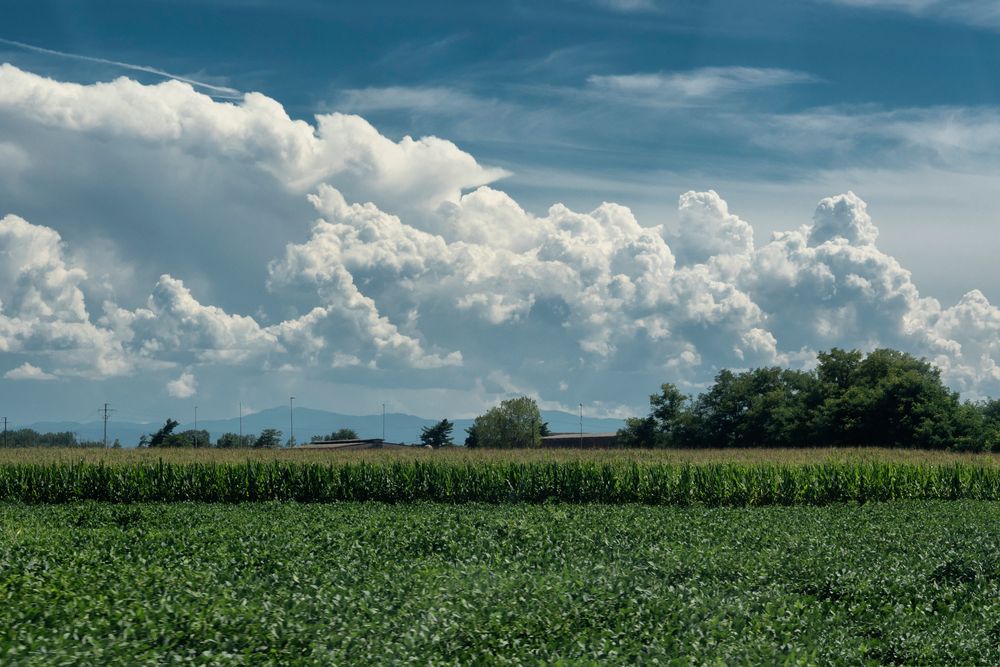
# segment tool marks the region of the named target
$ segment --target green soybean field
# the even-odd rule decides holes
[[[663,506],[579,504],[303,503],[0,503],[0,665],[216,664],[221,665],[448,664],[997,664],[1000,652],[1000,504],[965,500],[760,507]]]

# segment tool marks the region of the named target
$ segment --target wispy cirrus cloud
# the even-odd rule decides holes
[[[616,11],[629,13],[634,12],[644,12],[655,11],[659,9],[658,5],[652,0],[595,0],[595,5]]]
[[[816,81],[815,77],[804,72],[778,68],[734,67],[706,67],[680,72],[639,73],[620,75],[591,75],[587,81],[589,90],[605,93],[613,93],[636,103],[665,106],[707,101],[729,95]]]
[[[171,73],[161,69],[149,66],[61,51],[4,38],[0,38],[0,43],[41,54],[89,62],[116,67],[127,70],[146,73],[187,83],[194,87],[204,89],[214,97],[238,99],[242,97],[241,91],[231,87],[214,84]]]
[[[757,145],[798,154],[821,152],[835,163],[839,158],[854,163],[875,161],[885,166],[904,164],[910,167],[916,164],[966,171],[977,171],[992,164],[1000,147],[1000,110],[992,108],[956,107],[942,106],[898,109],[836,107],[816,108],[788,114],[761,114],[727,119],[730,124]]]
[[[975,26],[1000,30],[1000,4],[994,0],[824,0],[833,3],[857,8],[904,12],[917,16],[955,21]]]
[[[435,86],[386,86],[343,90],[340,94],[335,105],[338,110],[357,113],[393,110],[408,110],[424,113],[445,115],[500,110],[511,106],[498,100],[482,97],[449,87]]]

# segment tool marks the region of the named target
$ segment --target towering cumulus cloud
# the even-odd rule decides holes
[[[161,373],[164,395],[192,397],[206,377],[230,367],[253,373],[294,370],[315,380],[476,392],[486,400],[512,390],[534,393],[552,404],[577,402],[566,390],[580,386],[594,405],[638,407],[652,387],[667,379],[694,388],[724,367],[809,363],[817,349],[887,345],[925,355],[943,368],[948,382],[972,397],[1000,390],[1000,312],[975,290],[950,309],[920,294],[908,271],[877,247],[878,230],[861,199],[851,192],[822,200],[801,227],[762,241],[715,191],[681,193],[677,229],[644,225],[624,206],[606,203],[587,213],[556,203],[543,215],[532,214],[490,183],[505,175],[440,138],[389,140],[356,115],[321,114],[313,124],[291,119],[276,100],[250,93],[238,104],[217,102],[176,81],[149,87],[127,79],[89,86],[53,81],[5,65],[0,68],[0,129],[7,128],[4,152],[22,159],[0,160],[0,198],[12,211],[0,220],[0,367],[9,381]],[[88,168],[57,172],[66,189],[64,216],[32,200],[30,184],[62,160],[97,165],[111,152],[164,188],[186,187],[184,197],[138,209],[133,200],[147,189],[126,172],[117,186]],[[109,213],[80,234],[71,221],[89,202],[72,196],[92,188],[110,200]],[[218,215],[197,221],[204,255],[164,252],[175,239],[190,235],[192,202]],[[162,216],[162,244],[127,234],[148,215]],[[37,209],[46,217],[29,221],[12,213]],[[139,293],[134,285],[145,272],[155,271]],[[183,178],[199,173],[200,188]],[[227,255],[235,242],[242,256]]]

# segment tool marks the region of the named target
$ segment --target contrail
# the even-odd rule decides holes
[[[234,88],[206,83],[185,77],[173,74],[157,68],[101,58],[59,51],[12,40],[0,37],[0,43],[6,44],[32,51],[45,54],[114,66],[129,70],[143,72],[179,81],[214,92],[218,96],[222,97],[237,98],[242,97],[242,93]]]

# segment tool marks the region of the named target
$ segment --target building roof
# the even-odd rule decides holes
[[[402,447],[405,445],[393,443],[386,443],[381,438],[359,439],[331,440],[316,441],[295,447],[294,449],[315,451],[316,450],[352,450]]]
[[[543,436],[542,440],[564,440],[579,439],[581,436],[586,439],[593,438],[613,438],[617,436],[617,432],[590,433],[586,432],[582,433],[578,432],[570,432],[568,433],[553,433],[547,436]]]

